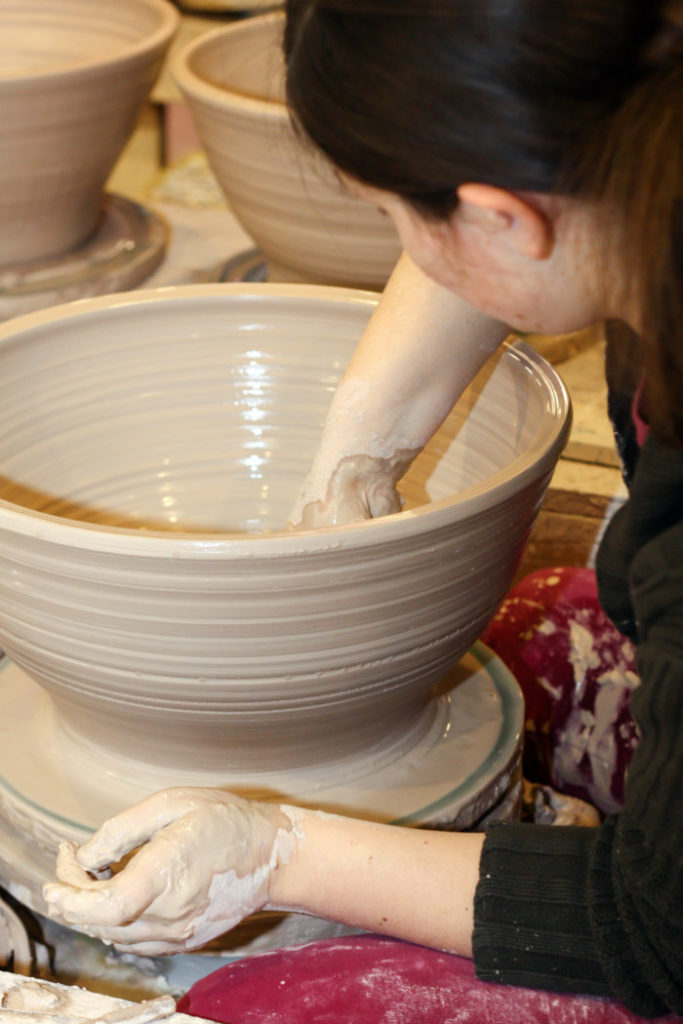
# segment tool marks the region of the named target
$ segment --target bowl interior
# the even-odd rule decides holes
[[[102,299],[62,308],[4,326],[0,335],[0,500],[49,515],[115,527],[182,532],[255,533],[282,529],[317,446],[330,399],[376,301],[368,294],[337,289],[269,285],[181,288]],[[483,370],[401,484],[408,509],[421,509],[431,501],[459,502],[506,479],[513,479],[547,454],[562,418],[551,373],[534,354],[505,347]]]
[[[277,14],[270,14],[234,24],[200,38],[187,52],[187,69],[199,82],[238,96],[282,105],[281,117],[286,120],[284,65],[282,51],[283,18]]]
[[[40,0],[23,0],[21,4],[0,5],[0,79],[43,76],[113,59],[158,30],[162,21],[162,6],[131,0]]]

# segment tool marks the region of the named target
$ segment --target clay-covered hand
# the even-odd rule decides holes
[[[324,499],[308,500],[306,488],[302,493],[290,517],[290,526],[309,529],[325,526],[336,525],[372,518],[377,518],[400,511],[402,507],[402,500],[397,489],[397,482],[410,464],[416,452],[404,453],[391,459],[371,457],[366,455],[345,457],[338,464],[328,482]]]
[[[57,882],[45,884],[43,894],[51,915],[92,936],[125,950],[145,955],[180,952],[198,948],[267,904],[271,873],[290,859],[299,837],[291,817],[278,805],[244,800],[220,789],[178,788],[161,791],[104,823],[91,839],[79,848],[71,842],[60,845],[56,870]],[[115,867],[131,850],[136,852],[118,872]],[[111,867],[115,869],[110,878],[101,877]]]

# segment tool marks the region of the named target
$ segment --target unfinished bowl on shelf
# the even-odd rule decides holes
[[[431,725],[423,716],[434,685],[475,641],[507,592],[570,424],[567,392],[552,367],[525,345],[506,345],[484,368],[402,482],[406,510],[386,518],[312,531],[287,530],[286,518],[315,451],[330,398],[376,301],[370,293],[311,285],[188,285],[98,298],[32,313],[0,327],[0,647],[49,693],[61,733],[82,751],[95,750],[99,767],[120,758],[180,772],[232,772],[243,778],[267,771],[340,765],[347,758],[368,757]]]
[[[104,183],[134,128],[140,109],[150,92],[179,21],[176,7],[164,0],[25,0],[21,3],[0,4],[0,260],[0,267],[41,260],[73,250],[91,234],[99,221]]]
[[[284,99],[284,69],[280,43],[284,22],[282,14],[277,12],[236,22],[200,37],[180,50],[171,65],[173,76],[191,111],[196,129],[213,171],[235,215],[260,248],[267,261],[269,279],[383,288],[401,250],[393,224],[369,203],[346,194],[328,162],[299,139],[291,127]]]
[[[281,6],[281,0],[177,0],[181,9],[194,12],[215,14],[220,13],[239,14]]]

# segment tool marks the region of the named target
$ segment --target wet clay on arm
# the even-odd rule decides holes
[[[317,455],[289,518],[291,526],[308,528],[371,518],[399,511],[402,504],[395,486],[419,452],[434,434],[466,387],[509,332],[504,325],[479,312],[462,299],[430,279],[403,254],[351,359],[330,407]]]

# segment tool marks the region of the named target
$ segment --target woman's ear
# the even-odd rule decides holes
[[[502,243],[524,257],[534,260],[545,260],[551,255],[554,245],[554,227],[552,218],[541,202],[497,187],[476,183],[468,183],[460,186],[457,191],[459,202],[456,212],[462,226],[477,229],[485,233],[489,242]]]

